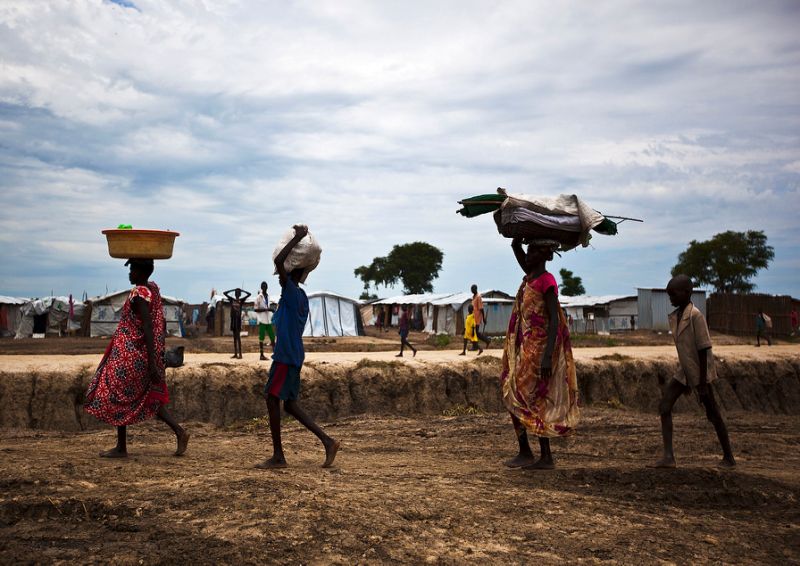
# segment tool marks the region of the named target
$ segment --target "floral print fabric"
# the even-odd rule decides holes
[[[551,288],[557,293],[557,285],[553,276],[546,272],[540,277],[530,280],[526,276],[518,290],[509,325],[505,343],[500,381],[503,401],[510,413],[519,420],[528,432],[536,436],[547,437],[565,436],[572,433],[580,418],[576,372],[567,322],[562,309],[558,309],[558,329],[552,356],[552,370],[550,379],[541,378],[541,364],[547,343],[547,330],[549,319],[544,297],[547,290]]]

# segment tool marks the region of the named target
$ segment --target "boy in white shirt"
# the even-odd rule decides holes
[[[262,281],[260,290],[255,301],[255,310],[259,326],[259,338],[260,360],[267,360],[264,354],[264,339],[269,334],[270,344],[274,350],[275,340],[275,334],[272,322],[272,313],[269,309],[269,297],[267,292],[268,286],[266,282]]]

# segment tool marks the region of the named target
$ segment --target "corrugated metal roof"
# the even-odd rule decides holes
[[[612,295],[594,296],[587,295],[583,296],[559,296],[559,301],[562,307],[583,307],[608,304],[615,301],[626,299],[636,299],[637,295]]]
[[[382,305],[390,305],[394,304],[409,305],[427,304],[438,305],[448,305],[459,306],[471,300],[472,296],[471,292],[460,292],[458,293],[428,293],[422,294],[400,295],[376,301],[371,304]],[[514,302],[511,299],[483,297],[484,303],[501,303]],[[502,292],[494,289],[488,289],[479,292],[483,295],[495,292]]]

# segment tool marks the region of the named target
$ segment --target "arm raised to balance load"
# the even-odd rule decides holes
[[[292,250],[308,233],[308,227],[304,225],[294,225],[295,235],[286,245],[276,257],[275,260],[276,269],[278,273],[280,285],[285,286],[289,276],[285,269],[285,261]]]

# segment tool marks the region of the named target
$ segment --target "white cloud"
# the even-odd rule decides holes
[[[574,5],[522,1],[410,3],[339,2],[135,1],[136,9],[94,0],[55,0],[46,4],[9,0],[0,4],[0,212],[1,263],[14,266],[14,276],[0,274],[0,287],[33,294],[63,284],[80,285],[90,266],[103,286],[113,276],[98,230],[121,223],[180,230],[175,259],[159,268],[172,293],[201,299],[210,287],[263,279],[274,240],[293,222],[308,222],[325,246],[324,262],[310,283],[357,295],[360,290],[351,270],[403,242],[423,239],[444,248],[446,257],[439,289],[462,288],[464,280],[481,277],[480,286],[511,288],[518,278],[505,241],[496,234],[490,218],[467,220],[454,214],[457,199],[503,187],[527,193],[577,192],[603,212],[645,218],[645,225],[623,223],[619,238],[596,237],[595,248],[570,254],[562,260],[582,276],[591,292],[615,292],[628,278],[660,281],[685,243],[728,229],[763,228],[779,247],[774,267],[762,277],[769,290],[800,293],[788,274],[800,254],[794,237],[800,187],[799,46],[795,27],[798,12],[791,2],[731,7],[727,2],[681,3],[668,7],[624,1]],[[631,274],[631,255],[640,258],[643,272]]]

